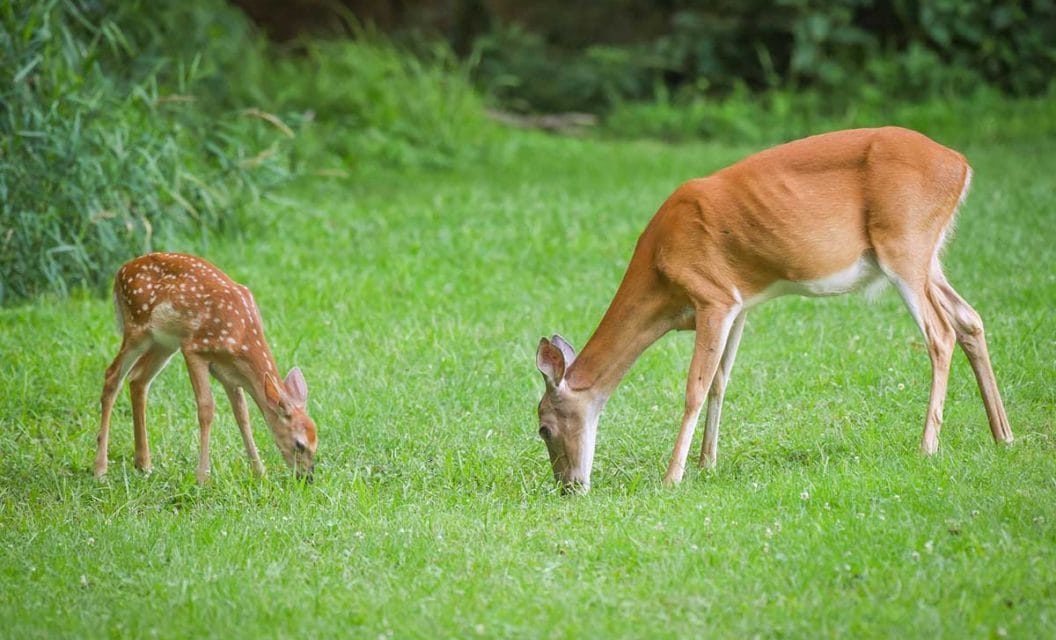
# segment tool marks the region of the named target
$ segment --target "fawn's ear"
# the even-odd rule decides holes
[[[299,367],[295,367],[290,370],[285,379],[284,384],[288,393],[288,397],[293,404],[302,409],[306,406],[308,391],[307,385],[304,377]]]
[[[537,367],[544,377],[548,387],[557,387],[563,379],[567,363],[564,354],[560,348],[544,337],[540,341],[537,350],[536,361]]]
[[[551,343],[559,349],[563,355],[566,368],[572,364],[576,357],[575,351],[571,344],[558,334],[554,334],[551,338]]]
[[[264,385],[265,397],[269,404],[278,406],[285,410],[284,399],[278,383],[269,372],[265,377]]]

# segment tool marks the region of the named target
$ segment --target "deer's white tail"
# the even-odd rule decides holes
[[[124,332],[124,314],[116,287],[115,286],[113,293],[113,297],[115,317],[115,325],[118,333],[123,334]]]
[[[932,269],[938,268],[941,272],[940,259],[941,255],[946,245],[953,234],[956,221],[957,214],[967,198],[970,189],[973,173],[971,167],[967,165],[961,192],[956,205],[948,223],[941,233],[938,241],[936,245],[932,260]]]
[[[972,169],[969,165],[966,170],[966,174],[957,206],[958,210],[962,206],[966,199],[970,189],[973,173]]]

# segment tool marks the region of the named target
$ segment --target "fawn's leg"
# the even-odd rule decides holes
[[[132,366],[145,348],[147,340],[142,337],[134,337],[127,334],[123,338],[121,346],[117,355],[105,372],[103,389],[100,400],[101,410],[100,430],[97,439],[97,453],[94,463],[94,474],[96,478],[101,478],[106,474],[108,465],[108,441],[112,411],[116,396],[125,377]]]
[[[721,413],[726,387],[728,383],[742,334],[746,316],[746,311],[741,311],[734,320],[719,367],[716,372],[709,390],[704,433],[699,464],[704,468],[714,468],[717,462],[717,443]]]
[[[134,458],[136,468],[146,472],[151,470],[151,462],[148,437],[146,427],[146,407],[149,388],[153,380],[157,375],[167,364],[174,351],[159,344],[153,344],[136,362],[129,374],[129,387],[133,413],[135,451]]]
[[[947,314],[953,326],[957,340],[972,366],[983,401],[994,440],[999,443],[1012,443],[1013,436],[996,381],[989,355],[982,320],[978,313],[955,291],[935,265],[938,273],[933,275],[935,299]]]
[[[252,433],[248,409],[242,387],[224,382],[223,384],[229,400],[243,439],[248,459],[254,472],[258,476],[264,476],[265,469],[254,441]]]
[[[200,434],[200,455],[196,475],[199,484],[203,484],[208,481],[210,469],[209,456],[209,439],[211,424],[215,414],[215,404],[210,386],[208,362],[204,358],[184,349],[184,355],[196,400]]]
[[[738,306],[730,307],[714,305],[698,308],[696,315],[696,337],[694,354],[691,362],[687,385],[685,410],[679,434],[664,479],[664,484],[671,485],[679,483],[682,479],[693,435],[706,394],[713,380],[734,321],[740,310]]]

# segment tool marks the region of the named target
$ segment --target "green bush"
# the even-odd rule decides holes
[[[598,45],[588,46],[581,52],[565,52],[549,47],[541,36],[513,24],[499,27],[477,39],[475,45],[473,74],[483,92],[507,108],[521,112],[539,111],[548,112],[595,110],[612,104],[626,97],[643,97],[652,90],[655,72],[659,65],[657,56],[643,56],[633,48]]]
[[[883,95],[838,101],[823,92],[776,90],[760,93],[752,92],[743,87],[722,98],[694,97],[673,98],[662,91],[654,101],[620,104],[603,121],[602,134],[619,137],[647,137],[675,141],[705,138],[756,145],[773,144],[826,131],[856,127],[898,125],[919,130],[946,141],[962,143],[1005,141],[1028,142],[1041,137],[1056,136],[1056,87],[1047,94],[1033,98],[1011,98],[983,84],[970,94],[942,99],[936,97],[919,101],[889,100]]]
[[[660,90],[717,97],[748,87],[754,91],[777,89],[819,91],[837,99],[856,99],[866,92],[881,93],[892,99],[919,100],[972,91],[982,83],[1014,96],[1036,96],[1047,92],[1056,63],[1056,2],[1045,0],[1027,3],[992,0],[965,2],[958,0],[840,0],[824,3],[811,0],[693,2],[689,0],[655,3],[638,0],[609,1],[606,33],[583,29],[597,38],[613,32],[614,41],[577,40],[560,24],[597,17],[599,3],[563,4],[552,11],[525,11],[531,24],[505,24],[498,20],[489,32],[477,37],[474,77],[480,86],[504,106],[521,111],[608,111],[623,102],[650,100]]]
[[[316,124],[304,133],[301,151],[316,163],[326,156],[335,156],[345,169],[354,169],[366,163],[402,166],[446,167],[480,150],[490,128],[484,117],[482,104],[465,71],[447,47],[439,43],[414,55],[375,33],[361,30],[353,40],[306,41],[295,54],[283,56],[270,68],[261,85],[279,110],[310,114]]]
[[[218,97],[217,87],[232,86],[222,67],[259,49],[242,24],[242,16],[219,1],[153,4],[144,0],[102,2],[52,0],[38,3],[3,3],[0,13],[0,303],[9,303],[46,291],[64,293],[74,286],[98,287],[109,280],[118,263],[132,256],[188,237],[203,240],[211,231],[241,228],[245,222],[239,212],[265,188],[288,175],[286,151],[291,130],[277,118],[258,110],[233,109],[231,91]]]

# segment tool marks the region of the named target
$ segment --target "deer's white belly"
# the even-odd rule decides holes
[[[152,310],[149,322],[152,336],[155,342],[171,350],[177,350],[186,336],[188,325],[191,330],[196,330],[200,323],[196,317],[188,322],[186,318],[176,311],[170,302],[161,302]]]
[[[871,291],[879,289],[886,281],[885,276],[874,258],[870,255],[862,255],[857,261],[846,268],[818,279],[799,281],[777,281],[758,294],[749,297],[744,304],[746,309],[776,297],[792,294],[811,297],[833,296],[852,292],[867,288]]]

